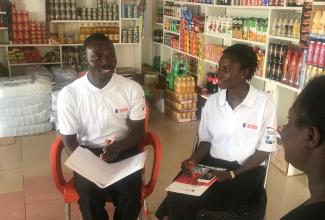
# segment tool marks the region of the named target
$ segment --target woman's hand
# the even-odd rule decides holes
[[[182,172],[183,174],[188,176],[192,176],[192,172],[193,174],[192,170],[195,164],[195,162],[191,159],[187,159],[183,161],[181,166]]]
[[[215,177],[216,175],[217,181],[221,182],[232,179],[232,177],[230,173],[231,172],[225,171],[216,170],[212,171],[212,172]]]

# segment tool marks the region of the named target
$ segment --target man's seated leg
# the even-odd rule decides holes
[[[136,220],[139,215],[141,208],[141,195],[142,173],[142,169],[130,175],[115,183],[111,186],[107,188],[107,192],[111,197],[116,208],[114,214],[114,220]]]
[[[74,173],[74,181],[76,189],[79,195],[79,199],[78,202],[83,218],[83,220],[108,220],[108,215],[105,209],[106,197],[105,190],[102,189],[95,185],[95,184],[76,173]]]

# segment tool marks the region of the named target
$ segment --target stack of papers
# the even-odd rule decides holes
[[[120,180],[129,175],[143,168],[146,159],[147,151],[141,153],[121,161],[114,163],[108,163],[102,160],[87,149],[82,147],[78,147],[69,157],[65,163],[65,165],[82,176],[91,181],[101,188],[105,188]]]

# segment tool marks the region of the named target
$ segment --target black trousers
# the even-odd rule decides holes
[[[237,176],[234,180],[230,180],[222,182],[216,182],[203,194],[199,197],[171,192],[167,192],[167,196],[160,206],[155,215],[160,219],[164,216],[168,216],[172,220],[194,220],[201,210],[222,210],[236,213],[241,205],[247,203],[254,193],[263,183],[265,172],[265,167],[260,166],[255,169]],[[203,164],[216,167],[224,168],[228,170],[238,169],[239,165],[237,162],[230,162],[213,158],[209,156],[201,163]]]
[[[108,197],[113,203],[116,208],[114,214],[114,220],[136,220],[139,215],[141,208],[141,201],[140,203],[141,195],[142,171],[140,170],[126,177],[104,189],[100,188],[92,182],[86,179],[77,173],[74,173],[74,181],[76,189],[80,197],[78,203],[84,220],[108,220],[109,218],[107,213],[104,207]],[[118,161],[134,155],[138,153],[138,146],[123,152],[119,156]],[[102,151],[102,149],[90,149],[94,154],[99,155]]]

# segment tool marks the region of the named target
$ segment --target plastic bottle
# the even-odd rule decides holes
[[[320,35],[325,36],[325,9],[322,14],[321,23],[320,34],[319,32]]]
[[[288,28],[289,22],[287,17],[284,17],[282,25],[282,31],[281,35],[283,36],[287,36],[288,32]]]
[[[300,36],[300,20],[297,16],[294,22],[293,29],[293,37],[295,38],[299,38]]]
[[[280,35],[279,36],[282,34],[283,24],[284,19],[282,14],[281,14],[278,20],[278,26],[277,24],[278,27],[276,35]]]
[[[290,16],[290,19],[288,24],[288,28],[287,35],[288,37],[292,37],[293,36],[293,32],[294,18],[293,16]]]
[[[294,53],[293,52],[291,49],[288,49],[287,54],[284,60],[283,69],[283,76],[282,81],[286,83],[290,80],[290,72],[288,70],[291,63],[292,58]]]
[[[295,72],[297,68],[297,67],[300,57],[300,51],[298,50],[296,50],[293,56],[291,64],[289,69],[290,75],[290,82],[289,82],[292,86],[294,83]]]
[[[315,34],[319,34],[321,30],[321,22],[322,14],[320,10],[317,10],[312,21],[312,24],[311,33]]]
[[[276,35],[278,32],[278,17],[275,17],[273,20],[272,31],[272,35]]]

